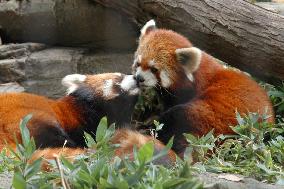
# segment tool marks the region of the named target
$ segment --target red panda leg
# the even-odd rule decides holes
[[[194,127],[192,127],[186,115],[187,109],[186,105],[178,105],[171,108],[167,111],[162,114],[159,120],[159,122],[164,124],[162,130],[158,132],[158,139],[162,141],[163,143],[167,143],[173,135],[174,137],[174,143],[172,148],[178,155],[182,156],[183,153],[187,145],[187,143],[184,138],[183,133],[193,132],[194,131]]]
[[[192,134],[196,136],[201,136],[206,134],[214,128],[215,128],[215,124],[219,126],[222,124],[221,127],[225,124],[220,122],[216,119],[214,109],[208,104],[204,101],[200,100],[197,101],[193,101],[190,103],[175,106],[171,108],[167,111],[161,115],[159,122],[164,124],[163,128],[158,134],[158,139],[162,140],[165,144],[172,136],[176,137],[174,139],[173,150],[181,156],[182,156],[184,151],[187,146],[187,143],[182,133],[188,133]]]
[[[30,131],[32,137],[34,138],[36,145],[37,148],[60,147],[64,145],[67,147],[77,147],[76,143],[72,140],[70,138],[66,132],[62,129],[57,121],[49,121],[38,119],[36,117],[32,119],[30,123],[28,123],[28,128]]]

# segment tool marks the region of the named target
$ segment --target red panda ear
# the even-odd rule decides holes
[[[62,85],[68,88],[67,90],[67,94],[69,94],[75,91],[79,86],[79,85],[85,81],[87,76],[86,75],[76,74],[73,74],[65,76],[62,80]]]
[[[157,28],[156,25],[155,21],[153,19],[149,21],[142,27],[143,28],[139,31],[141,31],[140,38],[140,39],[144,36],[148,34],[150,32],[156,29]]]
[[[184,48],[176,49],[175,54],[176,52],[177,61],[183,66],[186,71],[186,73],[192,73],[196,71],[199,67],[201,61],[202,55],[202,51],[199,49],[195,47],[191,47],[189,48]]]

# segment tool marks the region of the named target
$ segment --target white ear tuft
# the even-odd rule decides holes
[[[69,94],[73,92],[78,88],[79,84],[83,83],[86,79],[86,75],[76,74],[73,74],[65,76],[62,80],[62,85],[66,87],[68,87],[67,92],[67,94]]]
[[[185,69],[187,73],[192,73],[196,71],[198,69],[201,62],[202,56],[202,52],[199,48],[193,47],[189,47],[191,48],[186,48],[176,49],[176,53],[177,59],[180,64],[182,64]]]
[[[154,20],[155,19],[153,19],[149,21],[142,27],[141,32],[141,37],[153,30],[156,29],[156,24]]]

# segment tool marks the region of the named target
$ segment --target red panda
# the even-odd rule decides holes
[[[159,141],[151,136],[143,135],[138,132],[132,130],[126,129],[119,129],[115,131],[115,132],[110,142],[112,144],[117,144],[120,146],[117,148],[115,148],[114,155],[123,158],[127,156],[131,159],[133,159],[133,153],[134,145],[138,149],[147,143],[152,141],[154,145],[154,155],[158,154],[165,148],[164,144]],[[47,160],[52,160],[62,155],[69,160],[73,161],[76,156],[84,154],[88,152],[88,149],[78,148],[72,148],[66,147],[68,148],[47,148],[36,151],[31,158],[30,163],[41,157]],[[161,164],[167,166],[173,165],[176,160],[176,154],[171,150],[169,150],[167,155],[161,157],[154,161],[153,163],[157,164]],[[42,169],[47,171],[50,170],[50,165],[44,160],[42,164]],[[91,148],[91,153],[95,152],[95,150]]]
[[[166,110],[161,115],[159,121],[165,124],[163,128],[158,134],[159,138],[162,142],[167,142],[171,136],[175,136],[173,149],[182,156],[186,146],[185,138],[183,137],[183,133],[191,133],[197,136],[203,135],[214,129],[215,134],[231,134],[233,130],[228,126],[233,126],[237,124],[235,117],[235,110],[242,114],[249,112],[255,112],[264,113],[267,109],[267,114],[271,115],[269,122],[274,123],[274,112],[270,101],[264,90],[254,81],[244,73],[229,69],[227,69],[220,64],[211,56],[197,48],[192,46],[191,42],[183,36],[171,30],[157,29],[154,20],[151,20],[142,28],[138,47],[135,53],[135,59],[132,67],[134,76],[139,83],[139,87],[155,87],[163,100]]]
[[[76,155],[86,152],[85,148],[84,131],[92,134],[96,132],[97,125],[102,117],[107,116],[110,122],[115,122],[119,125],[128,124],[130,121],[132,112],[138,96],[139,91],[136,80],[134,80],[133,75],[126,75],[119,73],[106,73],[94,75],[83,75],[75,74],[66,76],[62,81],[62,84],[67,87],[68,95],[57,100],[49,99],[45,97],[26,93],[9,93],[0,95],[0,151],[6,143],[15,149],[14,133],[20,142],[19,121],[26,115],[31,113],[32,117],[27,126],[36,143],[36,147],[41,149],[34,154],[31,161],[42,156],[48,159],[53,158],[53,154],[61,154],[71,156],[71,158]],[[117,155],[122,156],[127,154],[131,154],[131,150],[134,145],[139,147],[151,140],[154,140],[156,150],[159,151],[163,146],[163,144],[149,136],[145,136],[134,131],[124,129],[116,130],[112,143],[122,145],[114,151]],[[173,152],[169,152],[170,156],[162,157],[166,160],[171,161],[174,157]],[[61,147],[65,144],[65,148]]]
[[[83,133],[85,131],[89,133],[95,133],[98,123],[102,117],[107,116],[110,122],[116,122],[118,125],[130,122],[132,111],[136,102],[139,90],[137,87],[136,82],[131,75],[125,75],[118,73],[107,73],[95,75],[83,75],[75,74],[66,76],[61,83],[68,88],[68,95],[57,100],[49,99],[45,97],[26,93],[9,93],[0,95],[0,137],[2,138],[0,145],[5,145],[5,140],[9,143],[13,143],[14,139],[14,132],[19,140],[19,125],[20,119],[28,114],[32,114],[32,119],[29,121],[27,126],[35,140],[37,148],[56,147],[61,147],[67,140],[66,147],[83,147],[85,143]]]

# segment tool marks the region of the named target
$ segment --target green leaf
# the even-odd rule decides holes
[[[67,159],[63,156],[60,156],[60,159],[65,167],[66,167],[70,170],[74,170],[75,168],[75,166]]]
[[[102,141],[106,133],[107,129],[107,119],[108,118],[104,117],[101,119],[96,132],[96,142],[98,142]]]
[[[152,157],[151,162],[152,162],[166,155],[168,155],[169,150],[172,148],[174,137],[171,137],[171,138],[163,150],[162,149],[159,153]]]
[[[40,158],[38,159],[32,162],[34,163],[27,165],[27,166],[24,172],[25,178],[28,179],[35,175],[39,172],[41,168],[42,158]]]
[[[236,118],[239,125],[243,125],[245,123],[244,119],[240,116],[239,112],[236,111]]]
[[[30,133],[27,127],[26,128],[28,121],[32,118],[32,114],[30,114],[26,116],[21,120],[20,125],[20,130],[22,138],[22,140],[24,147],[27,147],[30,141]]]
[[[143,145],[138,151],[138,158],[139,162],[145,162],[149,160],[153,157],[154,149],[154,144],[152,140],[151,142],[149,142]]]
[[[12,184],[15,189],[25,189],[27,188],[27,184],[22,174],[18,172],[15,172],[13,177],[13,181]]]
[[[96,143],[92,136],[88,133],[84,131],[84,136],[85,142],[88,148],[92,148],[96,146]]]

